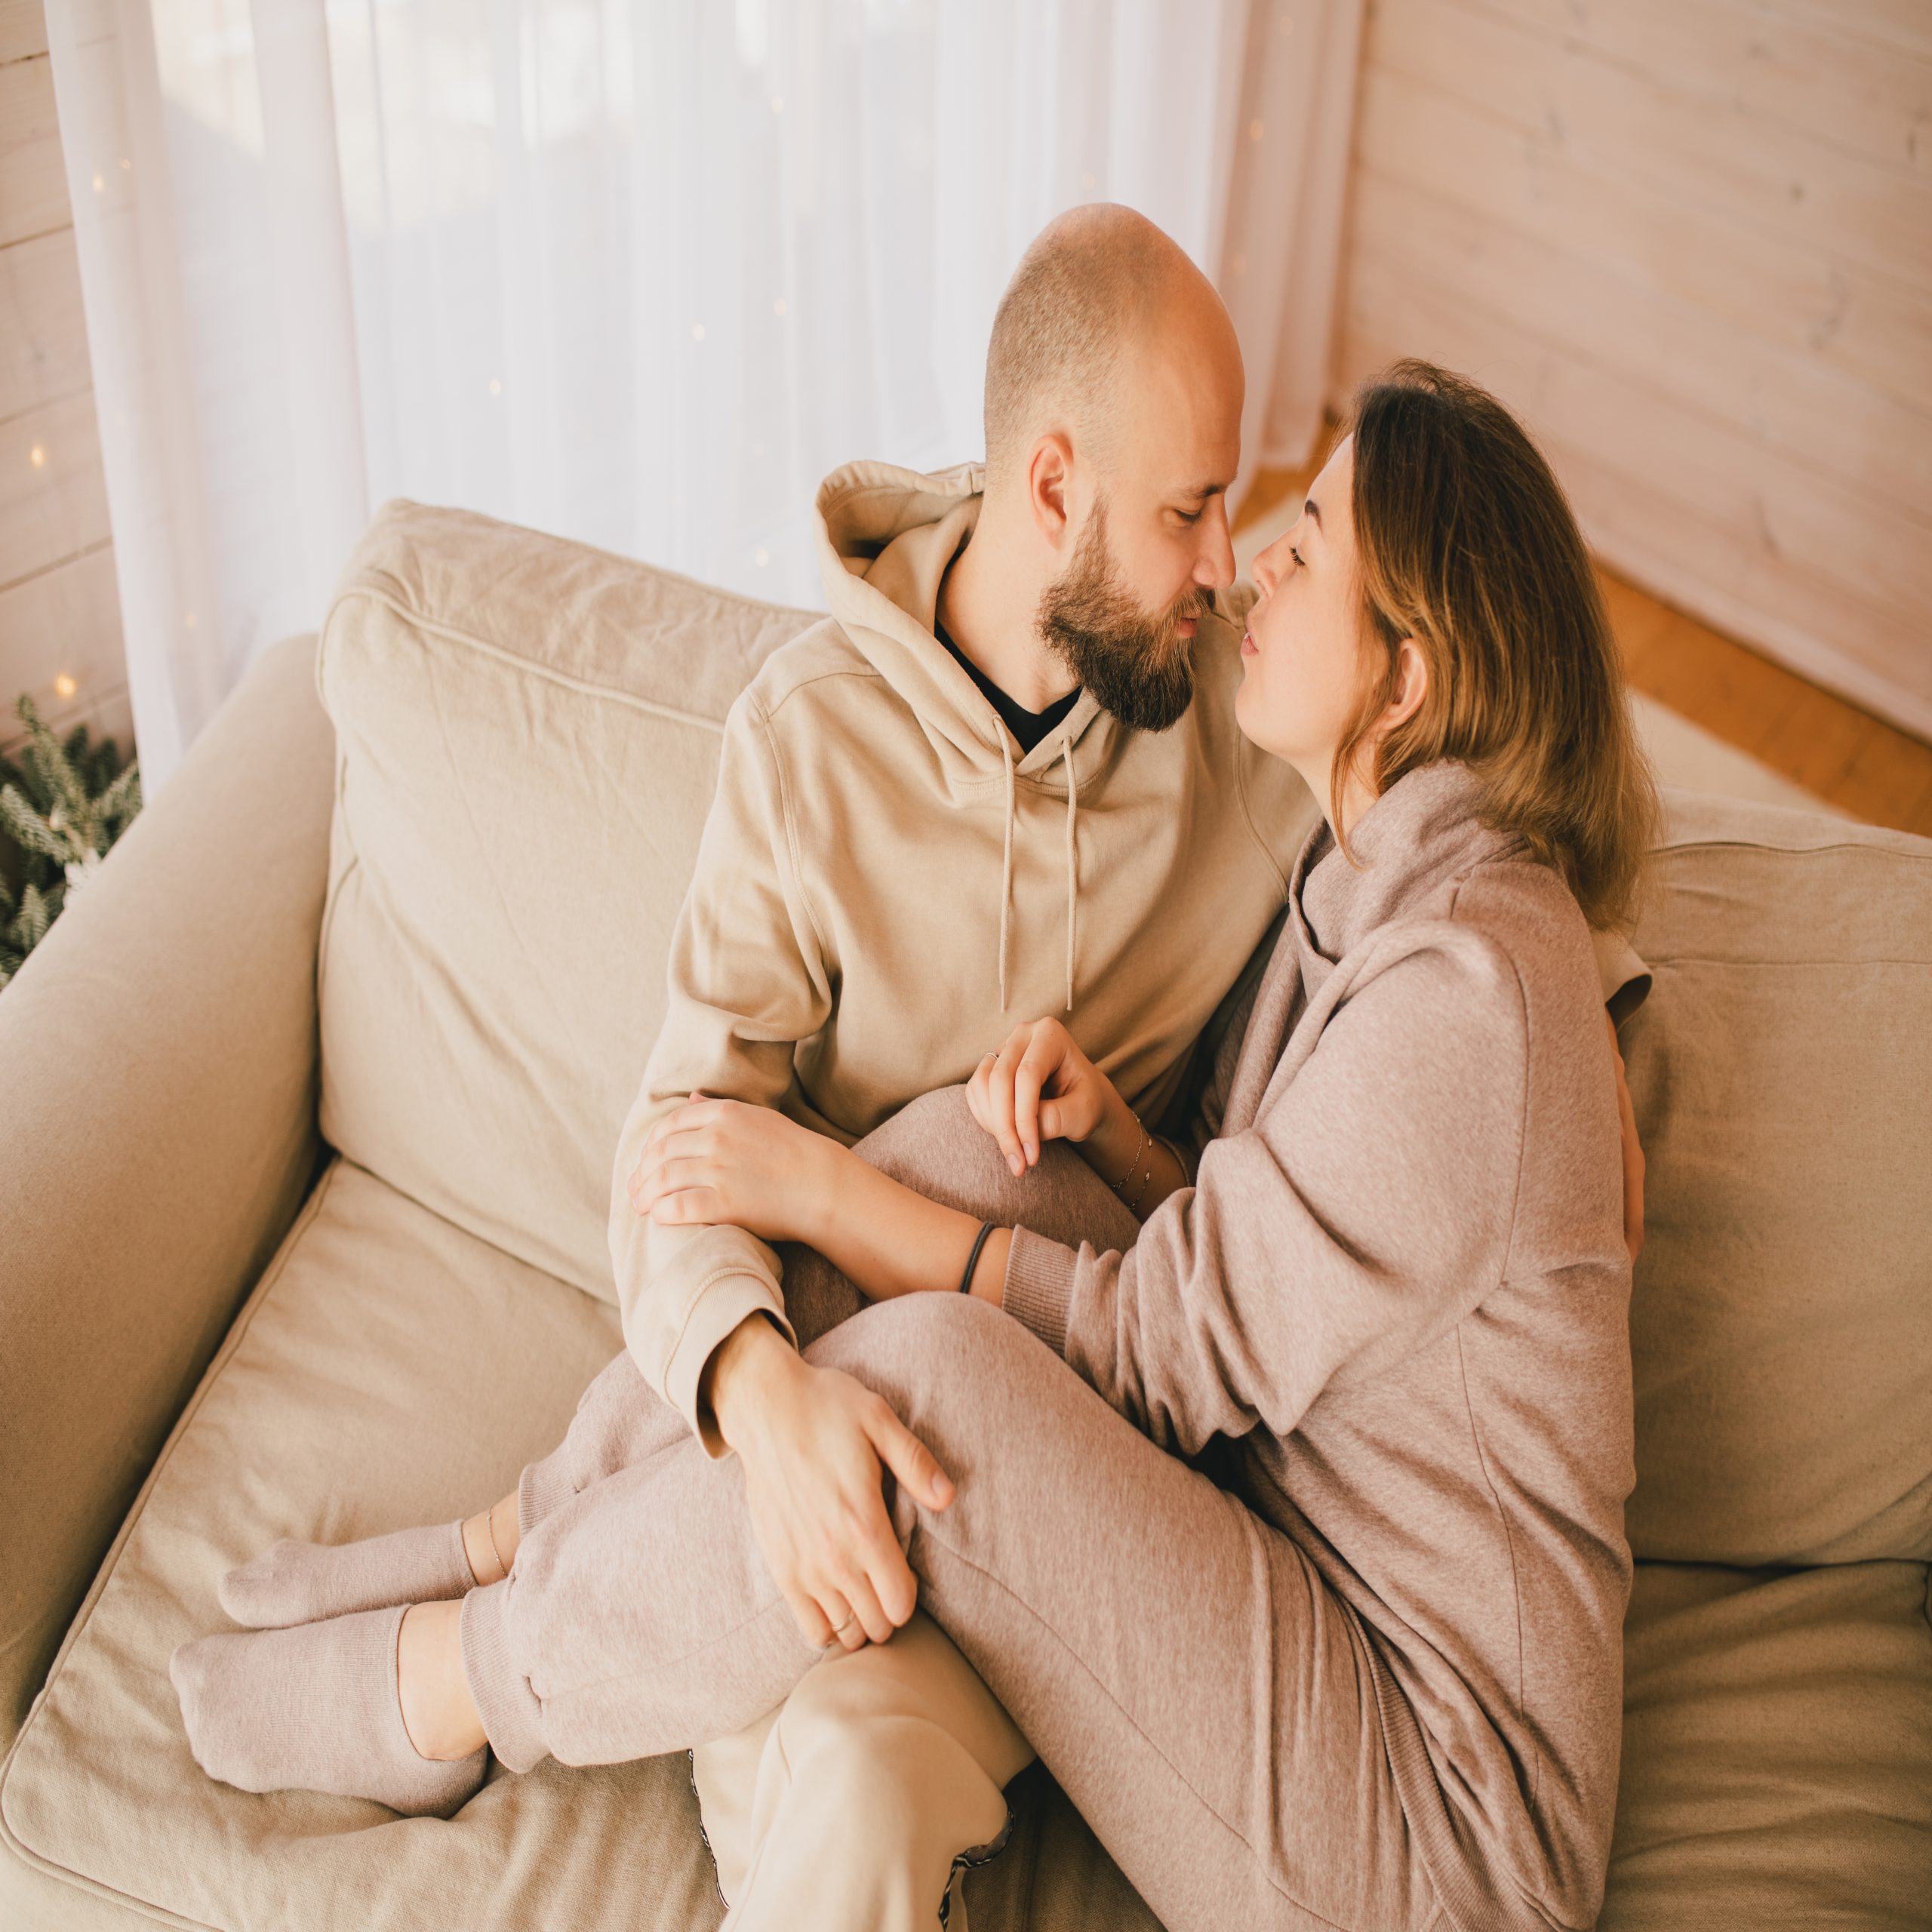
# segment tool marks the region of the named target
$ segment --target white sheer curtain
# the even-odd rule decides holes
[[[471,506],[775,598],[817,604],[808,511],[821,475],[860,454],[929,468],[979,454],[980,369],[995,303],[1021,248],[1053,213],[1089,198],[1129,202],[1166,227],[1217,279],[1236,320],[1249,372],[1244,465],[1300,460],[1317,429],[1326,390],[1361,0],[52,0],[49,38],[75,217],[139,742],[150,784],[158,784],[257,649],[319,621],[341,562],[372,508],[393,494]]]

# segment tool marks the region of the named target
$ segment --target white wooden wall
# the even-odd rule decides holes
[[[0,0],[0,749],[11,749],[21,737],[14,708],[17,694],[29,692],[57,729],[83,718],[129,747],[131,731],[115,580],[68,195],[57,131],[42,0]]]
[[[1932,736],[1932,0],[1370,0],[1337,374],[1343,390],[1398,354],[1420,354],[1475,377],[1516,408],[1537,434],[1605,561],[1658,595],[1922,735]]]

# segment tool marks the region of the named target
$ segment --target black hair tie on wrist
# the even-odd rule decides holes
[[[983,1221],[980,1225],[978,1233],[970,1253],[958,1287],[958,1292],[964,1294],[969,1292],[980,1253],[995,1224],[991,1221]]]

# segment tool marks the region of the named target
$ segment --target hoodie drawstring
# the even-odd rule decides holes
[[[1063,736],[1062,746],[1068,786],[1066,832],[1067,886],[1066,986],[1066,1009],[1070,1014],[1074,1006],[1075,965],[1077,924],[1078,863],[1076,838],[1077,811],[1077,783],[1070,737]]]
[[[1013,850],[1015,811],[1015,772],[1010,741],[1003,731],[999,734],[1004,764],[1005,802],[1004,850],[1000,915],[998,971],[1000,1007],[1003,1015],[1008,1009],[1008,974],[1009,918],[1013,878]]]
[[[1004,783],[1005,817],[998,949],[998,983],[1001,1012],[1006,1013],[1008,1004],[1009,940],[1014,871],[1014,842],[1016,819],[1016,770],[1010,742],[1003,732],[1001,739]],[[1063,736],[1062,750],[1068,786],[1066,827],[1067,915],[1066,948],[1066,1010],[1070,1013],[1074,1007],[1077,936],[1078,861],[1077,841],[1078,789],[1070,736]]]

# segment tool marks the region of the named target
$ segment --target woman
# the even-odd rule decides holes
[[[893,1509],[921,1597],[1168,1925],[1536,1926],[1592,1923],[1601,1894],[1615,1798],[1632,1435],[1620,1148],[1589,933],[1626,909],[1654,811],[1586,554],[1553,478],[1511,417],[1478,389],[1421,365],[1372,384],[1294,528],[1258,561],[1238,718],[1247,735],[1303,772],[1325,811],[1296,869],[1281,936],[1229,1028],[1187,1153],[1154,1139],[1054,1022],[1038,1023],[982,1063],[967,1099],[935,1095],[895,1118],[894,1169],[981,1211],[946,1205],[768,1111],[700,1100],[663,1125],[639,1204],[663,1220],[724,1220],[808,1244],[879,1305],[833,1328],[807,1352],[891,1409],[940,1462],[897,1489]],[[183,1648],[174,1669],[198,1758],[255,1789],[301,1783],[441,1809],[475,1789],[493,1747],[511,1767],[645,1756],[733,1729],[777,1704],[820,1658],[762,1568],[734,1468],[675,1440],[644,1446],[580,1487],[560,1462],[466,1546],[474,1575],[505,1557],[504,1580],[404,1617],[381,1610]],[[714,1357],[711,1399],[725,1440],[757,1425],[760,1340],[752,1321]],[[1226,1490],[1181,1460],[1220,1444],[1234,1464]],[[587,1401],[584,1435],[623,1427]],[[474,1547],[521,1522],[519,1548]],[[1007,1180],[974,1171],[997,1142]]]

